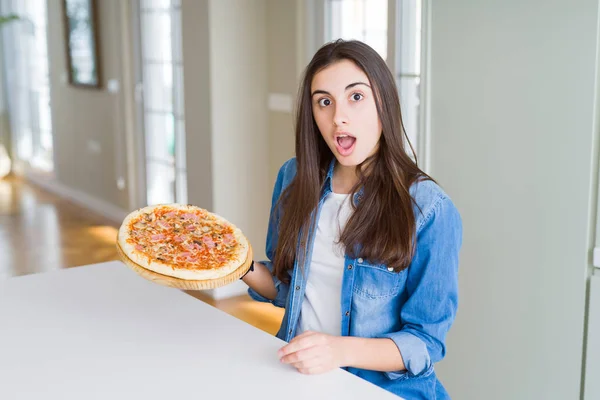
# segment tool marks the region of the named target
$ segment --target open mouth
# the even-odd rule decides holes
[[[337,150],[341,155],[346,156],[352,153],[356,142],[356,138],[348,134],[340,134],[335,136]]]

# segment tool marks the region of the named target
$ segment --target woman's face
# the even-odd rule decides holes
[[[311,85],[311,96],[312,112],[317,125],[323,138],[339,163],[344,166],[355,166],[360,164],[368,157],[376,152],[382,129],[370,83],[365,73],[350,60],[342,60],[331,65],[318,72],[313,78]]]

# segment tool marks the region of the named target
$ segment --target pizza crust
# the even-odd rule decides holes
[[[185,212],[193,212],[201,209],[197,207],[177,204],[164,204],[162,205],[150,206],[139,209],[129,214],[124,220],[119,230],[117,240],[119,246],[123,252],[132,262],[141,267],[157,273],[185,280],[208,280],[221,278],[231,273],[244,264],[247,258],[249,245],[247,240],[239,229],[219,215],[206,211],[223,225],[228,226],[233,229],[233,235],[237,243],[236,250],[234,254],[218,268],[198,268],[192,269],[161,261],[151,257],[136,250],[134,245],[127,242],[130,237],[129,230],[130,223],[146,213],[151,212],[156,208],[166,207],[173,210],[181,210]]]

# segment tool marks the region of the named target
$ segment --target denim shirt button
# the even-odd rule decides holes
[[[348,270],[350,270],[354,267],[352,265],[348,265],[347,269],[348,267]]]
[[[348,311],[346,311],[345,316],[349,316],[350,314],[350,312]]]
[[[357,260],[359,263],[363,263],[364,259],[363,261],[363,258],[358,258],[358,260]]]
[[[300,288],[300,286],[296,286],[295,289],[295,290],[299,290]]]
[[[386,269],[390,272],[394,271],[394,268],[393,267],[389,267]]]

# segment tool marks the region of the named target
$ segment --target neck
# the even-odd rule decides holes
[[[340,164],[336,162],[334,169],[332,181],[332,189],[334,193],[341,193],[339,194],[349,193],[353,187],[358,181],[358,177],[354,166],[347,167]]]

